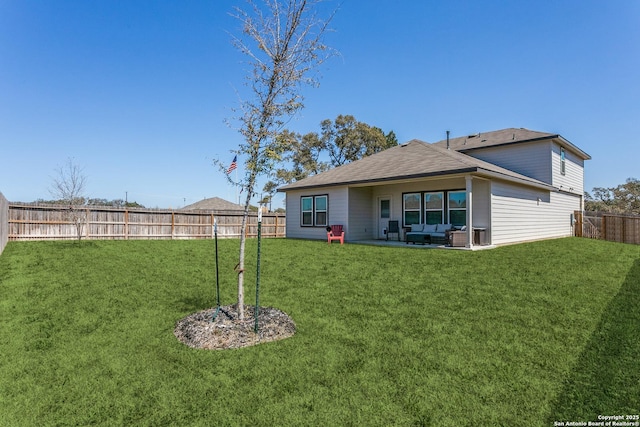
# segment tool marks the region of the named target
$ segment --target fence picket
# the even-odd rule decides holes
[[[0,254],[2,253],[8,241],[9,235],[8,218],[9,220],[9,204],[7,200],[0,191]]]
[[[231,212],[154,210],[141,209],[89,207],[85,210],[86,216],[83,237],[89,239],[202,239],[212,238],[213,234],[214,221],[217,220],[219,238],[239,238],[243,213]],[[67,215],[69,209],[61,206],[40,206],[8,204],[8,240],[38,240],[71,239],[77,238],[77,231]],[[262,237],[285,237],[286,220],[282,214],[263,214]],[[250,214],[247,225],[246,237],[257,237],[257,214]]]
[[[586,212],[578,217],[578,211],[575,218],[579,218],[577,225],[580,224],[580,227],[576,226],[576,231],[575,235],[587,238],[601,239],[615,242],[635,244],[640,244],[640,216],[634,215],[623,215],[606,213],[590,212]]]

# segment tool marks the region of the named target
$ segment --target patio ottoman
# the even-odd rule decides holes
[[[422,233],[416,233],[408,232],[406,235],[406,242],[407,244],[411,242],[415,244],[418,243],[425,245],[423,244],[431,244],[431,238],[430,234]]]
[[[449,237],[450,241],[449,242],[450,246],[455,247],[462,247],[466,246],[466,238],[467,234],[466,231],[450,231],[449,233]]]

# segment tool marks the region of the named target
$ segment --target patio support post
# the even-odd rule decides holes
[[[473,179],[471,175],[465,175],[466,187],[466,225],[467,223],[466,234],[467,242],[466,247],[470,249],[473,245],[473,240],[474,236],[472,220],[473,217],[472,212],[472,197],[473,191],[472,189]]]

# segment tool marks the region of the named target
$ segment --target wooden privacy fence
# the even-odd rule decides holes
[[[576,236],[590,238],[599,239],[623,243],[640,244],[640,216],[614,214],[593,212],[583,212],[575,211],[576,225]]]
[[[95,207],[87,207],[80,210],[83,214],[81,233],[83,239],[201,239],[212,238],[214,234],[213,225],[217,221],[219,238],[240,238],[243,213],[233,212],[154,210]],[[66,207],[39,206],[10,204],[8,211],[8,240],[50,240],[77,239],[77,229],[69,215],[70,209]],[[263,237],[284,237],[286,223],[283,214],[263,214],[261,233]],[[257,213],[250,213],[246,230],[246,237],[257,237]]]
[[[2,253],[7,243],[9,235],[8,221],[9,215],[9,204],[7,200],[0,191],[0,254]]]

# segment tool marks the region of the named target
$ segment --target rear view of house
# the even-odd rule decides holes
[[[326,236],[325,227],[332,224],[344,224],[346,241],[382,239],[390,221],[397,220],[405,229],[414,224],[451,224],[466,231],[465,246],[470,247],[479,243],[497,245],[573,235],[573,211],[582,210],[584,189],[584,163],[590,156],[560,135],[513,128],[445,140],[432,144],[415,140],[314,176],[284,186],[278,190],[286,193],[287,217],[287,237],[321,239]],[[482,230],[483,241],[474,240],[474,230]]]

